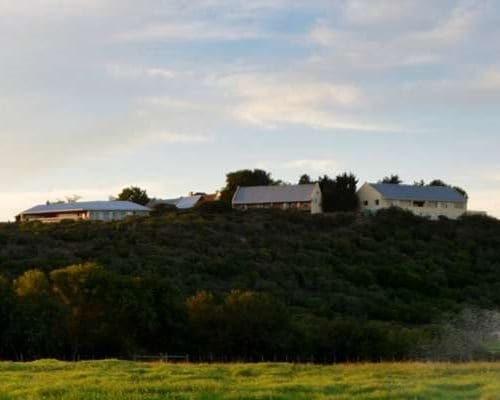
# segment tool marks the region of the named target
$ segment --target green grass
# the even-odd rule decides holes
[[[205,365],[146,363],[125,362],[112,360],[96,362],[65,363],[50,360],[28,363],[0,363],[0,400],[61,399],[70,400],[83,399],[88,400],[177,399],[181,400],[250,399],[270,400],[351,399],[448,399],[452,400],[469,399],[500,399],[500,363],[440,364],[425,363],[361,364],[325,366],[282,364],[219,364]]]

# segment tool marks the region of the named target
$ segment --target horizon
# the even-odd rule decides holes
[[[2,59],[0,63],[0,133],[1,141],[0,176],[5,188],[0,194],[0,221],[12,221],[17,214],[35,205],[79,194],[82,201],[103,200],[132,185],[146,189],[150,197],[169,198],[195,191],[211,193],[224,187],[226,172],[247,168],[263,168],[275,178],[295,183],[303,173],[315,177],[353,171],[360,183],[375,182],[390,174],[398,174],[406,184],[439,179],[469,192],[469,210],[487,211],[489,215],[500,218],[500,50],[500,43],[491,39],[500,33],[500,3],[493,0],[394,1],[384,0],[313,0],[305,5],[297,0],[239,1],[192,0],[188,5],[173,1],[148,0],[138,3],[131,0],[42,0],[29,5],[0,0]]]

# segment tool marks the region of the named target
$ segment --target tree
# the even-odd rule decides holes
[[[158,203],[153,206],[150,215],[153,217],[158,217],[166,215],[170,213],[174,213],[177,211],[177,207],[173,204],[162,203]]]
[[[233,290],[226,297],[222,309],[222,324],[226,338],[225,342],[231,349],[232,354],[242,356],[246,359],[256,360],[263,356],[269,358],[282,352],[290,338],[290,323],[289,316],[284,305],[268,294],[244,290]]]
[[[388,184],[400,184],[403,182],[397,174],[392,175],[388,176],[387,176],[382,179],[381,183]]]
[[[223,352],[225,345],[222,339],[220,330],[223,324],[220,322],[221,316],[220,307],[215,301],[213,294],[205,291],[200,291],[186,300],[186,307],[188,315],[191,335],[190,341],[193,351],[199,355],[207,356],[214,353]]]
[[[312,181],[309,175],[305,174],[303,174],[299,179],[298,184],[308,184],[312,183]]]
[[[146,191],[138,187],[130,186],[131,187],[124,188],[118,196],[118,200],[125,201],[130,201],[144,206],[148,204],[150,200],[148,196]]]
[[[454,189],[461,194],[466,198],[468,197],[468,193],[462,188],[458,186],[453,186]]]
[[[14,290],[18,296],[22,297],[46,294],[49,292],[49,283],[45,273],[37,269],[27,271],[21,276],[14,280]]]
[[[439,179],[434,179],[427,185],[430,186],[438,186],[445,187],[449,186],[448,184],[443,181]]]
[[[228,173],[226,176],[226,185],[221,192],[221,200],[230,203],[238,186],[265,186],[275,184],[270,173],[260,169],[248,170],[250,169],[246,169]]]
[[[8,344],[8,333],[15,316],[14,310],[15,306],[14,294],[12,288],[10,284],[4,277],[0,275],[0,356],[3,358],[7,352]]]
[[[322,192],[322,197],[323,211],[327,212],[350,211],[355,211],[358,207],[358,198],[356,194],[358,179],[352,174],[343,173],[334,179],[332,179],[326,175],[318,179]]]
[[[58,303],[51,294],[49,282],[45,273],[37,269],[28,271],[13,281],[13,287],[16,295],[15,316],[10,325],[8,332],[8,339],[11,347],[14,351],[16,359],[21,360],[52,356],[60,353],[66,340],[63,323],[67,310],[64,305]]]

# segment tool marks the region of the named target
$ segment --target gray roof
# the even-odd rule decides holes
[[[155,199],[150,201],[149,206],[153,207],[159,204],[167,204],[175,206],[179,209],[189,209],[194,207],[203,196],[201,195],[196,195],[192,196],[182,197],[171,199],[164,199],[166,200],[159,199]]]
[[[305,184],[301,185],[258,186],[244,187],[238,187],[233,198],[233,204],[256,204],[269,203],[292,202],[306,202],[311,201],[313,191],[315,188],[316,184]]]
[[[414,185],[386,184],[378,183],[376,184],[370,184],[373,188],[379,192],[384,198],[394,200],[404,200],[427,201],[458,202],[466,202],[467,200],[464,196],[452,187],[442,186],[422,186]]]
[[[21,213],[22,214],[41,214],[57,212],[86,211],[150,211],[150,209],[141,205],[128,201],[95,201],[91,202],[84,202],[66,203],[50,204],[38,205]]]
[[[179,201],[176,205],[178,209],[186,209],[193,208],[203,196],[201,195],[193,195],[195,196],[181,197]]]

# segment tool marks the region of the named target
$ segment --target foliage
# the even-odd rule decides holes
[[[433,342],[449,324],[443,323],[467,308],[494,310],[500,306],[500,221],[480,216],[432,222],[397,209],[384,210],[369,219],[353,213],[313,215],[272,210],[255,210],[244,213],[197,209],[148,218],[134,218],[106,223],[86,221],[46,225],[38,223],[0,224],[0,358],[25,359],[52,357],[71,359],[130,355],[134,353],[187,353],[202,360],[277,360],[314,358],[323,361],[402,359],[416,357],[424,344]]]
[[[388,184],[400,184],[403,182],[397,174],[395,174],[388,176],[384,177],[381,181],[381,183]]]
[[[344,174],[337,175],[335,179],[332,179],[326,175],[319,178],[319,182],[322,192],[323,202],[323,211],[327,212],[354,211],[358,209],[359,205],[359,201],[356,194],[358,179],[352,174],[342,173]]]
[[[309,175],[305,174],[303,174],[299,179],[298,184],[308,184],[312,183],[312,181]]]
[[[150,215],[153,217],[158,217],[167,215],[169,213],[175,212],[177,211],[177,207],[173,204],[162,203],[158,203],[153,206]]]
[[[215,201],[209,201],[201,202],[196,206],[197,210],[201,213],[212,214],[231,213],[233,210],[231,205],[221,200],[217,200]]]
[[[226,176],[226,185],[221,192],[221,200],[230,204],[238,186],[262,186],[271,185],[275,183],[271,177],[270,173],[260,169],[249,170],[249,168],[228,173]]]
[[[138,187],[130,186],[131,187],[124,188],[117,198],[122,201],[130,201],[144,206],[148,204],[150,200],[148,196],[146,191]]]

